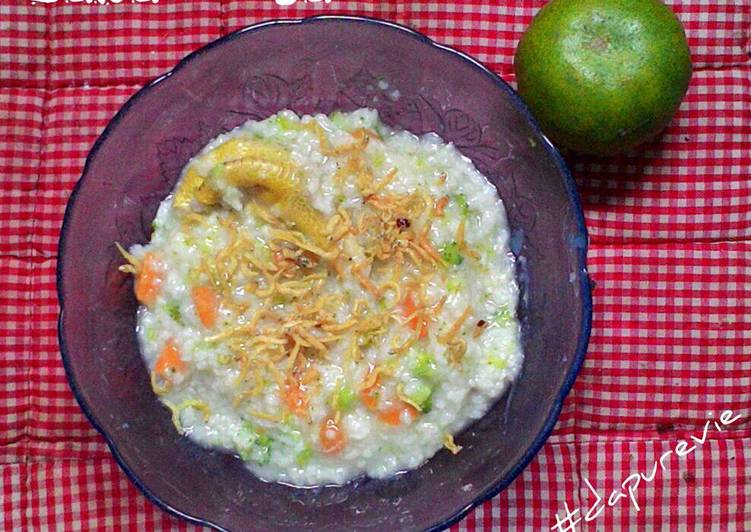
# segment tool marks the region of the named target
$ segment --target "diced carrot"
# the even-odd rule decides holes
[[[302,384],[295,378],[288,378],[284,388],[282,398],[291,412],[299,416],[304,417],[308,415],[308,396]]]
[[[172,339],[169,339],[166,343],[156,361],[154,368],[154,372],[161,377],[168,379],[173,373],[182,373],[186,370],[186,366],[181,357],[179,350]]]
[[[320,439],[323,450],[326,453],[337,453],[343,449],[346,445],[346,436],[343,430],[332,417],[328,417],[323,420],[320,429]]]
[[[361,390],[359,394],[360,398],[363,403],[368,409],[372,411],[376,411],[378,407],[378,402],[379,392],[378,388],[377,383],[369,388]]]
[[[448,196],[442,196],[435,204],[434,211],[435,215],[440,217],[443,216],[445,208],[448,204],[449,200]]]
[[[415,419],[417,417],[418,413],[417,409],[407,403],[397,399],[393,405],[383,410],[379,411],[378,418],[385,423],[392,426],[397,426],[401,424],[402,419],[402,415],[405,411],[411,419]]]
[[[196,310],[197,315],[202,324],[209,328],[213,327],[216,321],[218,313],[218,300],[214,291],[211,287],[204,285],[192,288],[192,297]]]
[[[163,281],[162,274],[157,264],[154,253],[146,253],[139,267],[135,280],[134,291],[138,301],[147,306],[153,306],[159,293]]]
[[[420,339],[427,337],[428,331],[428,324],[427,319],[415,316],[408,321],[408,325],[414,330],[418,330],[418,326],[420,328],[419,337]],[[411,293],[408,291],[402,302],[403,308],[403,313],[404,317],[408,317],[414,314],[417,309],[416,307]]]

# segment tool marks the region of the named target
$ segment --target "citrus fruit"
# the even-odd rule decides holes
[[[658,0],[553,0],[538,12],[517,47],[514,62],[519,92],[540,123],[543,130],[554,143],[585,153],[605,156],[624,151],[654,137],[669,123],[686,92],[691,75],[691,59],[683,27],[673,12]]]

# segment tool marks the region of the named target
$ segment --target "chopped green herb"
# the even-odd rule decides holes
[[[451,293],[456,293],[460,291],[463,287],[464,283],[463,279],[457,276],[451,276],[447,281],[446,285],[446,289]]]
[[[441,254],[443,258],[448,264],[455,265],[460,265],[463,261],[463,257],[460,252],[459,246],[454,240],[444,245],[441,250]]]
[[[181,325],[183,324],[181,313],[179,306],[177,302],[172,301],[165,304],[165,309],[169,316],[177,323]]]
[[[150,327],[146,329],[145,334],[146,339],[150,342],[155,342],[156,340],[157,332],[156,327]]]
[[[466,197],[463,193],[458,193],[455,197],[456,202],[459,207],[461,215],[465,217],[469,215],[470,209]]]
[[[206,238],[198,242],[198,247],[200,252],[205,255],[211,255],[212,251],[213,239],[207,236]]]
[[[256,444],[260,446],[265,448],[269,448],[270,447],[273,440],[271,438],[264,434],[260,435],[256,441]]]
[[[505,369],[507,366],[507,360],[496,356],[491,356],[487,358],[487,363],[495,368],[500,369]]]
[[[344,202],[347,199],[345,195],[343,194],[338,194],[335,198],[336,203],[340,204]]]
[[[277,117],[277,123],[279,127],[282,131],[286,131],[301,130],[302,126],[299,121],[294,120],[282,115]]]
[[[305,448],[296,455],[296,462],[299,467],[303,467],[309,463],[312,457],[313,453],[312,449],[308,447]]]
[[[512,320],[513,316],[508,307],[504,306],[500,307],[493,317],[493,321],[500,326],[505,326],[509,324]]]
[[[259,434],[255,429],[252,424],[246,422],[241,430],[240,436],[243,441],[243,446],[240,450],[240,455],[243,460],[248,461],[253,461],[263,465],[269,462],[273,440],[265,434]]]
[[[373,157],[372,162],[373,160],[373,166],[376,168],[382,168],[385,162],[385,156],[383,152],[377,152]]]

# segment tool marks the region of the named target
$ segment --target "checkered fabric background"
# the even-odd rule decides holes
[[[701,436],[707,420],[728,409],[742,417],[721,432],[711,424],[705,442],[684,458],[667,454],[651,483],[644,482],[634,491],[639,511],[625,498],[604,509],[585,529],[751,530],[751,138],[751,2],[747,0],[690,0],[671,3],[687,29],[696,70],[686,100],[662,138],[635,154],[608,161],[570,158],[584,204],[591,240],[589,267],[594,282],[594,325],[587,359],[552,436],[528,468],[501,494],[469,514],[455,529],[550,529],[567,506],[581,517],[597,500],[588,483],[604,498],[633,472],[648,475],[659,457],[689,435]],[[10,530],[181,529],[192,528],[159,510],[143,497],[118,468],[101,438],[87,422],[67,385],[58,350],[55,323],[58,310],[55,291],[56,244],[66,202],[95,138],[127,98],[191,51],[231,31],[262,20],[336,13],[363,14],[399,22],[473,55],[513,84],[512,56],[517,40],[543,0],[395,2],[299,1],[292,7],[278,7],[274,1],[178,1],[100,5],[94,0],[32,5],[31,0],[0,1],[0,394],[0,526]]]

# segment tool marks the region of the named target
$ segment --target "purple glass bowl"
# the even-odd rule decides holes
[[[73,391],[92,424],[103,434],[118,462],[135,484],[160,507],[194,522],[229,530],[309,529],[440,529],[458,520],[473,507],[501,491],[531,461],[551,431],[583,359],[590,331],[591,297],[585,265],[587,237],[575,185],[559,154],[541,133],[527,109],[509,85],[474,60],[399,25],[356,17],[318,17],[306,20],[263,23],[229,35],[189,55],[173,71],[149,84],[126,103],[94,145],[67,208],[59,246],[58,289],[60,303],[59,336],[63,360]],[[481,419],[456,438],[465,449],[455,457],[443,450],[418,469],[386,480],[360,479],[344,486],[303,489],[259,481],[232,455],[203,449],[175,433],[169,414],[152,392],[134,334],[136,305],[129,277],[116,270],[121,260],[112,242],[128,245],[149,240],[150,224],[159,203],[173,186],[183,165],[210,139],[251,118],[262,119],[286,107],[303,114],[365,107],[376,107],[387,124],[417,133],[436,132],[456,145],[496,186],[508,212],[523,295],[519,314],[523,324],[524,368],[511,390]]]

